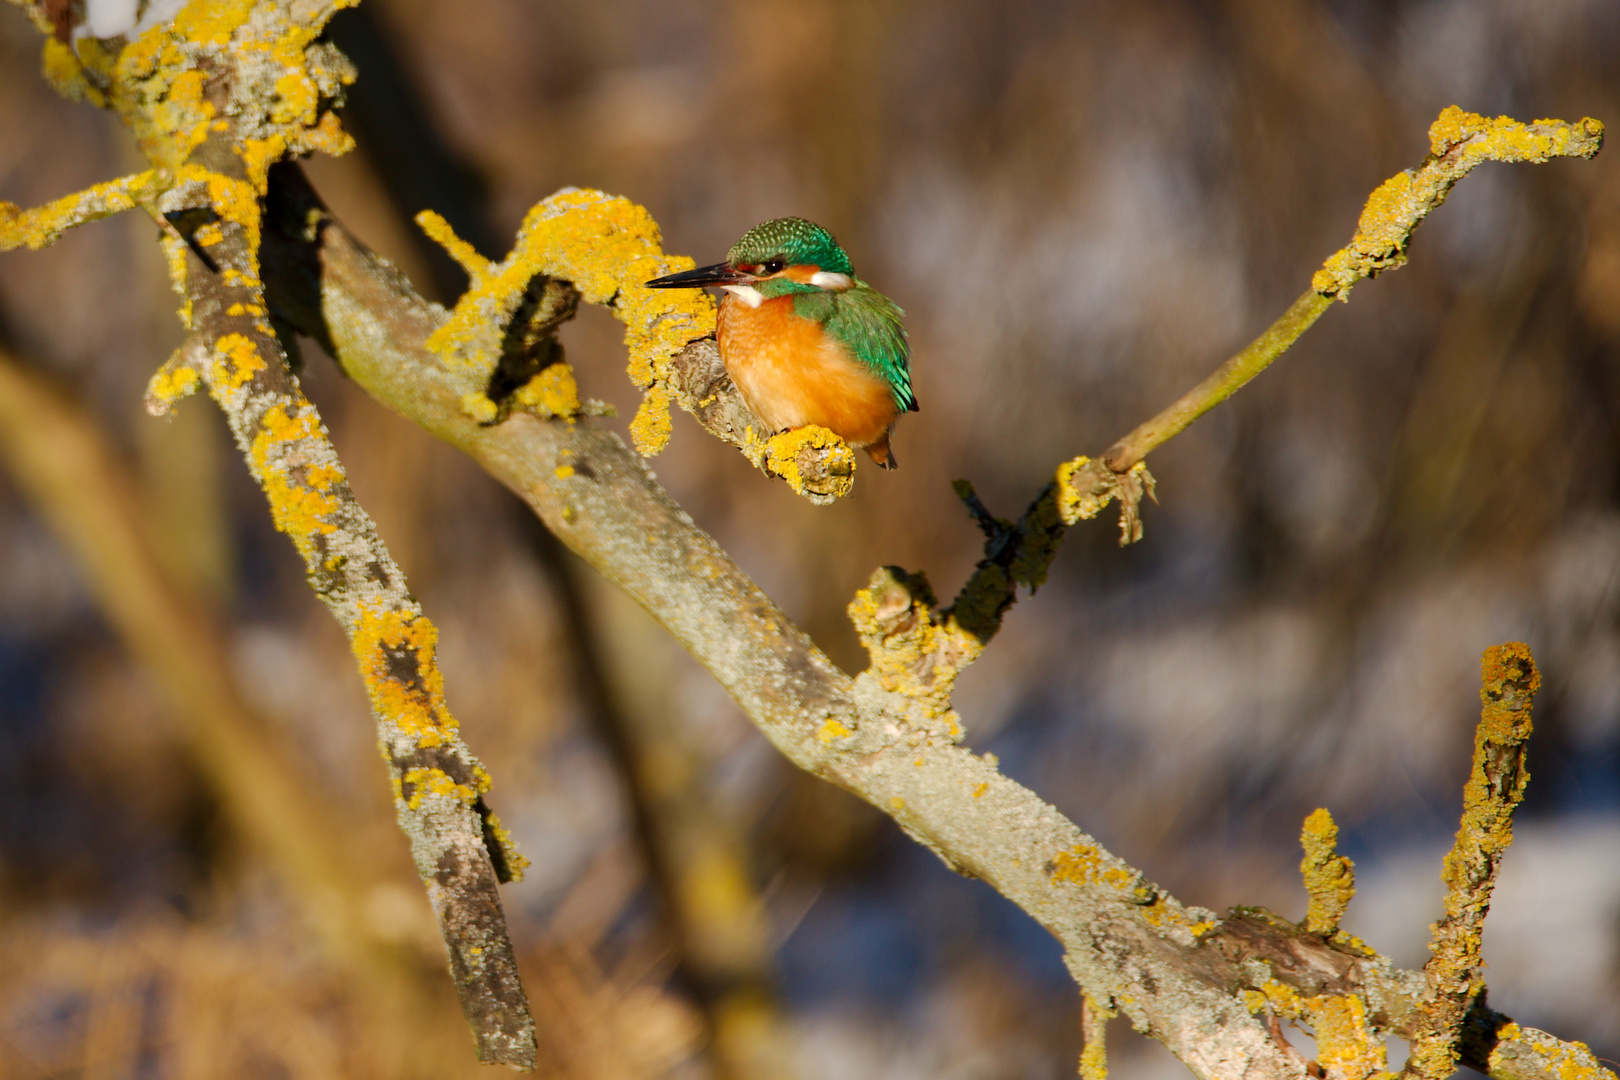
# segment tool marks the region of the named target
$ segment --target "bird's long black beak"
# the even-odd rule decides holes
[[[752,276],[734,269],[726,263],[719,263],[657,278],[646,282],[645,286],[651,288],[699,288],[709,286],[717,286],[755,280]]]

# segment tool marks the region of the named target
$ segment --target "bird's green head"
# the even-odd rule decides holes
[[[763,277],[796,267],[853,277],[853,270],[847,255],[825,228],[801,218],[782,218],[763,223],[750,230],[732,247],[727,257],[728,265]]]
[[[829,232],[820,226],[801,218],[781,218],[753,227],[732,247],[725,262],[659,278],[645,284],[655,288],[685,288],[711,286],[724,288],[756,306],[766,298],[796,294],[846,290],[858,284],[848,257]]]

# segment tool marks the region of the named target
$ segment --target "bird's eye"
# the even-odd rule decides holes
[[[764,263],[761,268],[765,273],[772,274],[781,272],[785,266],[784,260],[780,258],[775,258]]]

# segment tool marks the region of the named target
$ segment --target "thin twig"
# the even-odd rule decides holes
[[[1147,454],[1185,429],[1193,422],[1228,398],[1267,367],[1292,345],[1332,303],[1334,297],[1321,294],[1312,289],[1301,295],[1265,332],[1162,412],[1139,426],[1108,449],[1101,460],[1114,472],[1123,473],[1145,458]]]
[[[1404,264],[1410,237],[1424,218],[1444,201],[1455,184],[1478,164],[1490,160],[1506,162],[1543,162],[1555,157],[1593,157],[1602,146],[1603,124],[1589,117],[1572,124],[1549,120],[1526,125],[1502,116],[1493,120],[1452,107],[1445,109],[1430,128],[1431,153],[1421,165],[1387,180],[1369,197],[1351,244],[1328,258],[1308,289],[1259,337],[1177,401],[1114,444],[1102,457],[1109,468],[1123,473],[1263,371],[1304,333],[1335,299],[1345,300],[1355,283]]]
[[[1083,1043],[1078,1072],[1082,1080],[1107,1080],[1106,1024],[1118,1013],[1113,1008],[1098,1003],[1088,994],[1081,992],[1081,1030]]]

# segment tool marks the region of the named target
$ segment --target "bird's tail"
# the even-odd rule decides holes
[[[878,466],[886,470],[898,469],[898,462],[889,444],[889,433],[885,432],[879,439],[864,447],[865,451]]]

